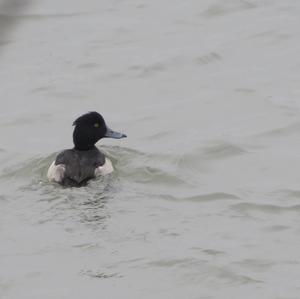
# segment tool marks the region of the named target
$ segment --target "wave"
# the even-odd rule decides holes
[[[209,193],[196,195],[187,197],[179,197],[167,195],[161,195],[162,198],[166,200],[175,201],[194,202],[200,202],[198,203],[208,202],[228,200],[237,200],[240,198],[239,197],[233,194],[222,192],[212,192],[214,193]]]
[[[299,213],[300,211],[300,204],[288,206],[282,206],[271,204],[266,204],[246,203],[239,203],[237,204],[231,205],[231,208],[243,213],[260,212],[270,214],[277,214],[289,212],[294,212]]]

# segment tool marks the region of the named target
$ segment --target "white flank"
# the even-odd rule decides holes
[[[104,165],[100,166],[95,169],[95,176],[106,175],[112,172],[113,172],[114,169],[111,162],[108,158],[105,158],[105,162]]]
[[[65,165],[61,164],[57,165],[55,165],[55,160],[50,166],[48,170],[47,176],[49,181],[54,182],[58,182],[58,183],[62,182],[64,176],[65,170]]]

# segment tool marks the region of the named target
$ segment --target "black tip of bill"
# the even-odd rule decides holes
[[[104,137],[117,139],[126,138],[127,136],[126,134],[120,133],[112,130],[108,128],[107,129],[106,133]]]

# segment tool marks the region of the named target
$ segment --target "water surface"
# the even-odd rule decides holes
[[[299,173],[300,157],[300,89],[299,85],[300,49],[300,3],[293,1],[266,0],[260,1],[221,0],[161,1],[88,1],[53,0],[49,1],[27,1],[16,9],[2,4],[0,15],[0,97],[2,105],[0,120],[0,296],[5,299],[30,298],[182,298],[197,299],[228,298],[299,299],[300,248],[299,231],[300,201]],[[113,161],[116,170],[112,175],[92,181],[83,188],[61,188],[46,181],[47,168],[59,150],[71,147],[72,122],[78,115],[91,110],[101,111],[110,127],[128,134],[127,140],[103,140],[98,145]]]

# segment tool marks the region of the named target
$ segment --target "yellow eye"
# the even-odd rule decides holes
[[[100,124],[99,126],[99,123],[95,123],[94,126],[94,127],[99,128]]]

